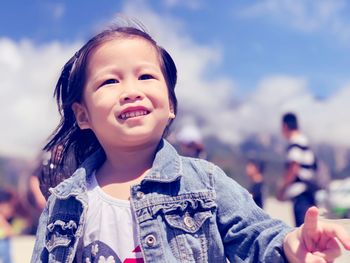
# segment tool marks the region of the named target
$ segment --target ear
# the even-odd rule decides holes
[[[92,128],[90,127],[88,114],[85,106],[79,103],[75,102],[74,104],[73,102],[72,109],[73,111],[78,125],[82,130],[84,129],[88,129]]]
[[[169,118],[171,119],[175,119],[176,116],[174,112],[174,108],[172,103],[170,103],[169,108],[170,106]]]

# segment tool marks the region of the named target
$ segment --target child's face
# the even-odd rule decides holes
[[[82,103],[74,103],[73,108],[80,129],[92,129],[103,147],[130,147],[153,143],[158,143],[170,118],[175,118],[168,96],[168,92],[165,80],[160,67],[158,54],[154,46],[147,41],[139,37],[132,37],[128,38],[120,38],[108,41],[95,49],[90,56],[87,72],[86,81]]]

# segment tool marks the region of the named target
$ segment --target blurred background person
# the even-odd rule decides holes
[[[12,263],[11,254],[11,239],[13,236],[22,234],[26,233],[29,225],[26,214],[21,204],[16,191],[8,187],[5,188],[0,188],[0,263]]]
[[[46,200],[40,188],[39,176],[40,174],[42,164],[41,160],[41,156],[35,160],[30,167],[31,172],[26,178],[21,180],[22,182],[19,186],[19,192],[22,197],[25,206],[29,209],[31,221],[31,226],[28,232],[31,236],[36,234],[37,227],[39,220],[40,215],[46,204]]]
[[[179,154],[190,157],[206,159],[207,155],[205,149],[202,136],[200,131],[197,126],[190,124],[183,126],[176,135],[176,141],[178,145]]]
[[[30,176],[29,181],[29,185],[32,195],[33,200],[35,203],[35,204],[40,210],[44,209],[46,202],[46,200],[40,189],[39,180],[37,175],[35,174],[34,174]]]
[[[315,194],[318,189],[315,180],[315,176],[317,168],[316,156],[309,146],[308,140],[304,134],[302,134],[299,128],[298,120],[296,114],[289,112],[282,115],[282,133],[289,143],[286,150],[286,157],[285,172],[277,193],[277,198],[282,201],[285,200],[291,200],[293,203],[293,207],[295,222],[296,226],[300,226],[304,221],[305,214],[308,208],[315,205]]]
[[[264,200],[263,190],[264,184],[263,177],[264,163],[261,161],[254,159],[249,159],[246,165],[246,174],[248,177],[250,181],[250,185],[248,189],[250,193],[251,193],[256,204],[261,208],[263,208]]]
[[[13,204],[11,193],[1,188],[0,193],[0,262],[3,263],[7,262],[11,263],[12,262],[10,252],[11,251],[10,244],[10,237],[12,236],[13,230],[12,232],[12,227],[9,221],[12,216],[14,212],[14,208],[12,202]]]

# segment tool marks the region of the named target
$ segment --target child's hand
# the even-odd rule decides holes
[[[308,209],[306,214],[304,223],[302,226],[291,232],[287,235],[284,241],[284,250],[289,262],[308,262],[312,263],[317,262],[321,263],[332,262],[341,254],[340,244],[342,244],[346,250],[350,250],[350,236],[344,228],[339,225],[332,223],[323,222],[318,220],[318,210],[315,206]]]

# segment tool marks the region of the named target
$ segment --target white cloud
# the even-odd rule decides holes
[[[1,106],[0,119],[2,133],[0,144],[1,153],[28,155],[37,153],[45,140],[57,123],[58,116],[56,112],[54,101],[52,97],[54,86],[60,70],[65,62],[77,47],[77,43],[68,46],[58,43],[52,43],[42,46],[38,46],[27,40],[16,42],[3,38],[0,41],[0,49],[2,54],[0,54],[0,102]]]
[[[15,71],[19,69],[21,65],[22,61],[22,60],[15,45],[14,46],[10,39],[3,38],[1,42],[0,57],[0,65],[4,66],[6,65],[7,70],[11,71]]]
[[[307,120],[304,125],[306,129],[310,131],[317,141],[321,141],[340,144],[338,145],[346,145],[350,146],[350,122],[348,121],[350,114],[350,109],[349,105],[350,97],[350,84],[341,89],[328,100],[320,102],[315,101],[309,106],[305,102],[303,106],[305,110],[305,119]]]
[[[289,111],[296,112],[300,120],[302,130],[309,135],[313,142],[323,142],[350,146],[350,122],[346,121],[350,113],[350,108],[347,106],[350,99],[350,85],[343,87],[339,92],[325,100],[321,101],[314,98],[308,88],[308,84],[305,79],[289,76],[270,76],[260,81],[257,88],[252,95],[237,109],[232,112],[233,115],[240,127],[232,130],[239,141],[246,136],[253,133],[270,134],[279,134],[280,128],[280,120],[283,113]]]
[[[345,0],[276,0],[265,0],[261,1],[257,1],[257,3],[244,8],[238,12],[239,14],[246,17],[262,17],[271,19],[280,24],[288,25],[302,31],[309,32],[323,32],[328,34],[332,34],[336,36],[345,43],[350,40],[350,20],[348,19],[347,12],[349,9],[349,3]]]

